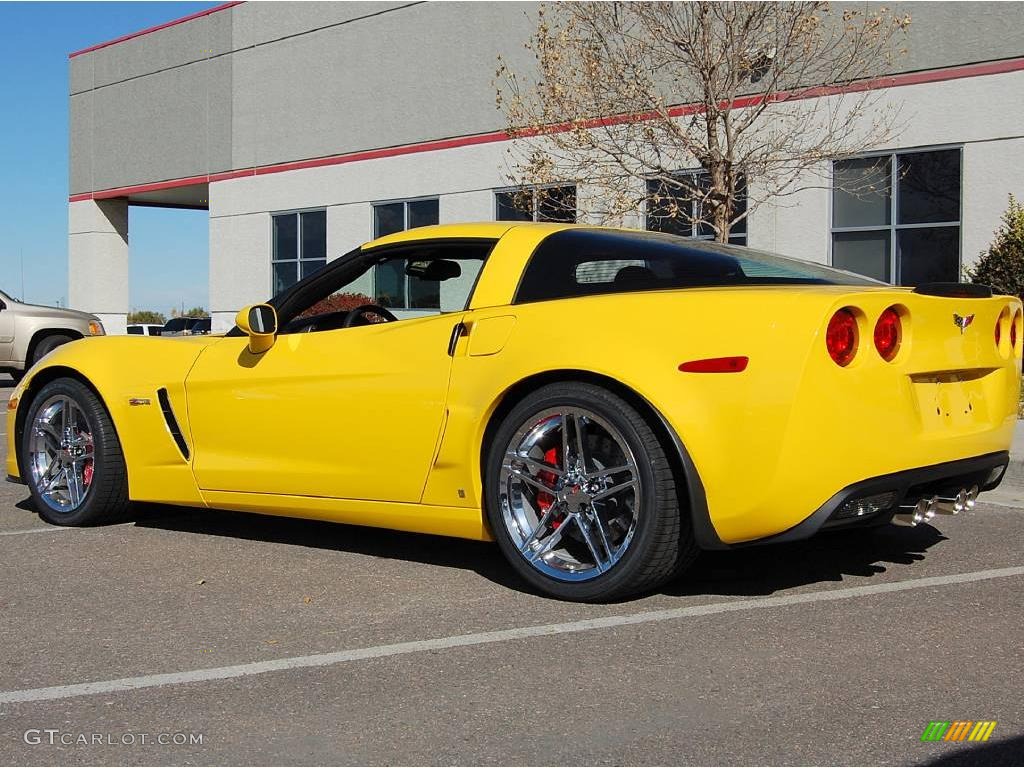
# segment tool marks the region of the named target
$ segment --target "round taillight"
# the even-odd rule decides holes
[[[856,354],[858,338],[856,317],[850,310],[845,308],[837,311],[829,321],[826,332],[826,344],[829,354],[836,364],[843,366],[847,365]]]
[[[885,361],[892,361],[896,356],[899,350],[902,332],[900,316],[894,308],[890,307],[883,311],[875,325],[874,332],[874,341],[877,351]]]

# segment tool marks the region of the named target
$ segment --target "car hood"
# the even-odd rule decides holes
[[[12,300],[9,304],[9,309],[14,310],[18,315],[26,317],[34,317],[68,319],[86,323],[100,320],[95,315],[85,312],[76,310],[17,302]]]

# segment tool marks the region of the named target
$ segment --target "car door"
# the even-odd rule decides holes
[[[306,333],[282,334],[268,351],[258,356],[248,352],[248,338],[229,336],[213,343],[202,353],[186,380],[188,419],[194,444],[194,473],[201,490],[408,502],[420,501],[445,418],[445,402],[452,358],[448,354],[449,342],[464,313],[451,313],[396,322]]]

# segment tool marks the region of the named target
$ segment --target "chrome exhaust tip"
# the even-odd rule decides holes
[[[927,500],[926,510],[924,516],[924,521],[926,522],[932,520],[938,512],[938,505],[939,503],[937,495]]]
[[[974,509],[976,504],[979,492],[979,486],[975,485],[966,491],[964,508],[966,511],[970,511]]]
[[[903,505],[899,508],[902,511],[893,516],[893,522],[898,525],[902,525],[912,527],[932,519],[936,515],[937,498],[928,499],[922,498],[913,505]]]
[[[956,515],[967,509],[968,490],[962,489],[956,493],[956,497],[947,497],[939,498],[939,503],[937,508],[938,514],[949,515]]]

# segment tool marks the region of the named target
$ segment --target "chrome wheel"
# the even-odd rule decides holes
[[[31,479],[40,497],[53,510],[60,513],[71,513],[78,509],[86,499],[93,481],[94,455],[93,431],[83,410],[73,399],[65,395],[55,395],[45,401],[37,411],[31,427],[28,456]]]
[[[499,502],[504,525],[520,555],[536,570],[559,581],[584,581],[608,572],[627,552],[635,534],[641,503],[641,482],[634,457],[622,434],[605,420],[587,409],[569,407],[540,411],[517,430],[505,450],[499,477]]]

